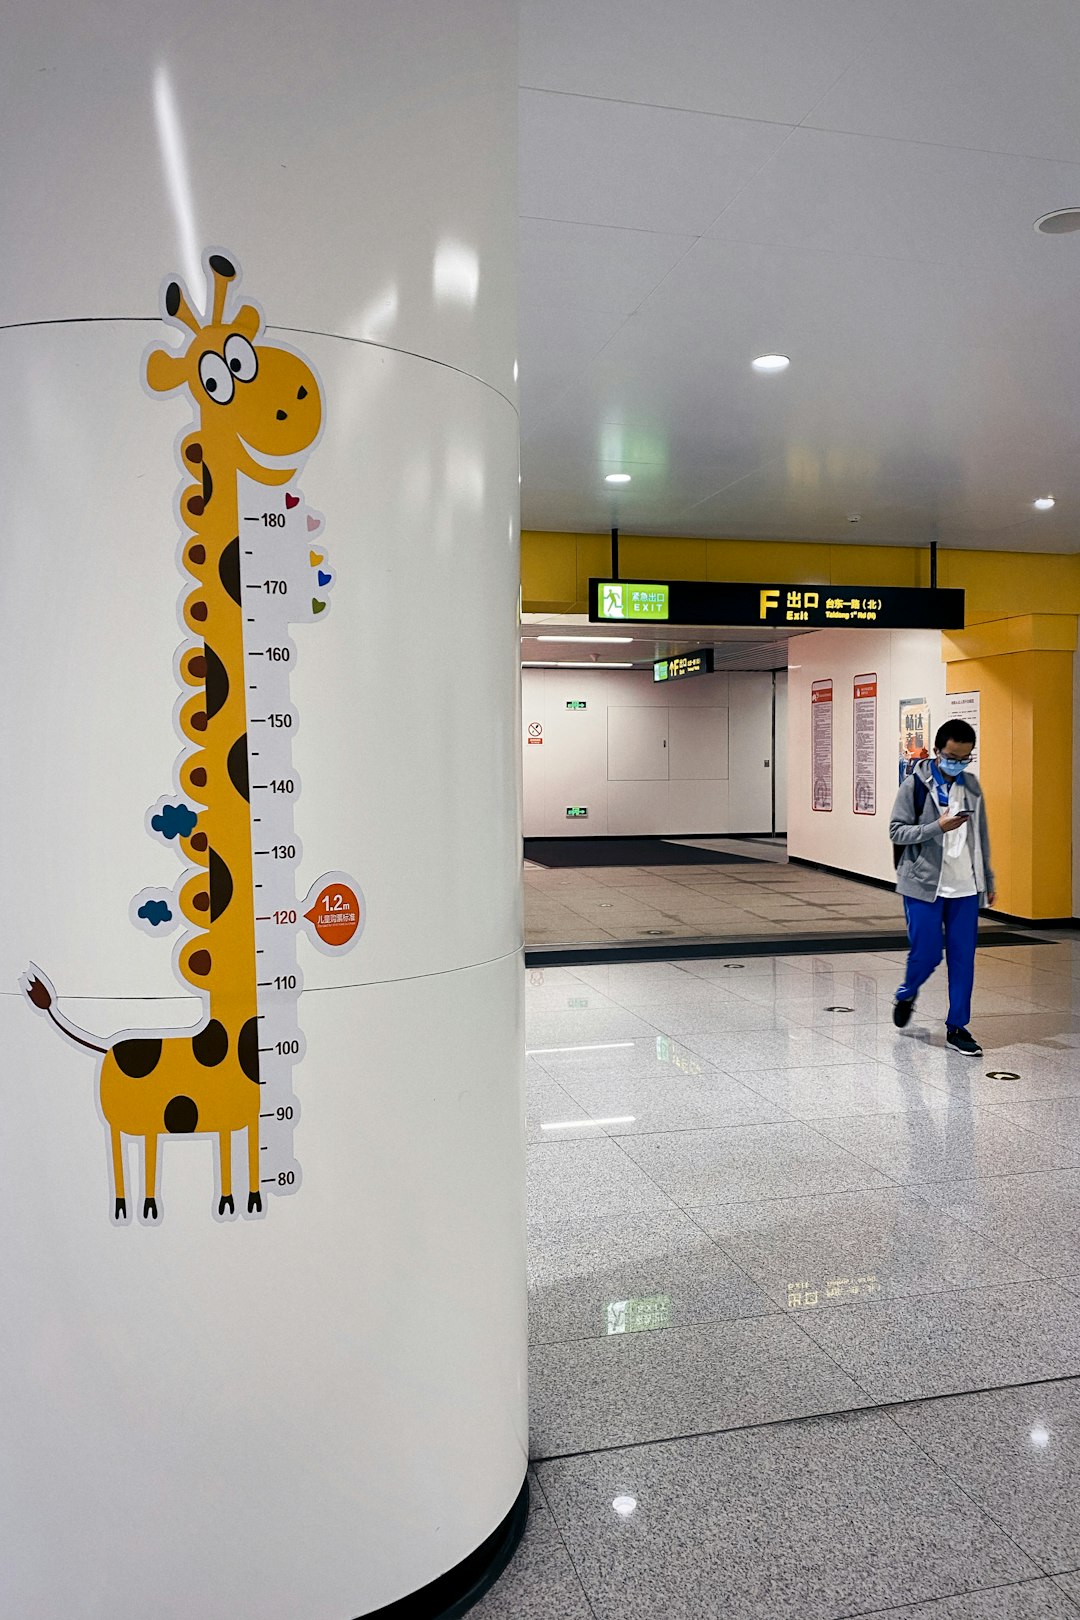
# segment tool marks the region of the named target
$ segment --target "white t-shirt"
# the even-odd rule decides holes
[[[954,830],[943,835],[942,867],[937,893],[939,898],[958,898],[976,895],[977,889],[969,836],[972,823],[970,820]],[[952,783],[949,793],[948,815],[953,816],[965,808],[965,794],[959,783]]]

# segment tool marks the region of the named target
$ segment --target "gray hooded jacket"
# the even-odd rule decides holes
[[[901,786],[892,811],[890,833],[893,843],[903,847],[897,873],[897,890],[902,896],[927,901],[936,899],[941,876],[944,836],[939,825],[942,810],[938,802],[936,786],[929,761],[920,761]],[[966,771],[960,781],[963,797],[963,807],[970,811],[969,840],[980,903],[984,905],[995,888],[984,799],[977,778]],[[916,820],[914,774],[919,774],[927,789],[921,817]]]

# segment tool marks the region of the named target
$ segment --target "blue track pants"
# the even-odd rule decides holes
[[[980,900],[975,895],[959,898],[925,901],[904,897],[904,904],[910,947],[904,983],[897,992],[897,999],[913,1000],[945,956],[947,961],[950,1003],[946,1025],[951,1028],[965,1027],[970,1023]]]

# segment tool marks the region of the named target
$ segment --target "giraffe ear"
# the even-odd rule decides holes
[[[253,305],[243,305],[232,323],[232,327],[250,340],[255,338],[261,327],[262,323],[259,311]]]
[[[181,356],[164,349],[154,349],[147,355],[146,368],[147,382],[151,389],[158,392],[169,392],[183,385],[187,379],[187,367]]]

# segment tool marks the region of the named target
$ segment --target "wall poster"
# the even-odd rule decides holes
[[[811,759],[812,765],[812,807],[815,812],[831,812],[833,808],[833,683],[831,679],[813,681],[811,694],[812,712]]]
[[[946,700],[946,719],[961,719],[971,725],[979,739],[980,715],[980,691],[950,694]],[[978,775],[980,746],[978,739],[970,757],[970,768]]]
[[[931,730],[930,706],[926,697],[900,699],[899,708],[899,761],[898,780],[900,784],[913,770],[917,761],[930,758]]]
[[[129,1029],[99,1040],[67,1019],[45,974],[32,964],[21,984],[31,1006],[73,1044],[94,1056],[111,1176],[110,1221],[156,1225],[161,1218],[160,1165],[164,1137],[209,1135],[215,1144],[216,1172],[212,1213],[219,1222],[265,1215],[267,1194],[295,1194],[302,1180],[292,1135],[301,1110],[292,1079],[306,1052],[299,1014],[303,977],[296,948],[300,932],[318,952],[333,956],[356,943],[365,924],[365,900],[351,876],[332,870],[297,891],[302,851],[293,823],[300,782],[291,756],[299,720],[290,680],[306,630],[293,639],[294,626],[326,626],[335,576],[322,538],[323,516],[308,505],[297,480],[321,433],[324,405],[320,380],[300,352],[265,338],[261,311],[235,297],[240,272],[217,252],[206,255],[206,306],[172,279],[163,288],[163,315],[180,346],[150,345],[142,380],[151,397],[182,391],[194,414],[174,447],[182,480],[175,508],[181,530],[175,555],[183,581],[178,606],[181,639],[173,665],[180,693],[172,716],[180,743],[172,785],[145,814],[146,833],[176,851],[183,868],[173,887],[144,889],[129,902],[130,922],[151,938],[174,935],[173,970],[200,1010],[184,1029]],[[142,1162],[142,1201],[128,1185],[126,1158],[133,1138]],[[236,1184],[233,1173],[234,1136],[241,1133],[246,1162]]]
[[[855,676],[853,686],[853,805],[855,815],[876,815],[877,711],[878,680],[876,673]]]

